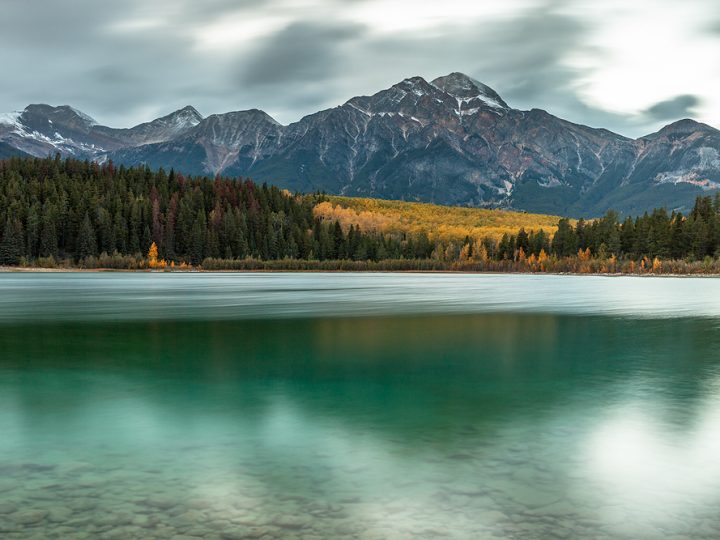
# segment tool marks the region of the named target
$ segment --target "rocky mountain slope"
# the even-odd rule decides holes
[[[54,107],[36,103],[19,112],[0,114],[0,141],[25,153],[42,157],[59,152],[64,155],[80,157],[97,158],[118,149],[169,141],[182,136],[203,119],[193,107],[186,107],[162,118],[127,129],[116,129],[98,125],[94,119],[69,106]]]
[[[0,144],[37,156],[55,152],[126,164],[146,164],[153,168],[174,168],[190,174],[217,174],[245,176],[301,191],[323,190],[329,193],[485,207],[508,207],[545,213],[593,216],[612,208],[631,214],[658,206],[688,208],[697,194],[720,188],[720,130],[689,120],[682,120],[635,141],[603,129],[596,129],[568,122],[539,109],[524,111],[511,108],[494,90],[462,74],[454,73],[430,82],[415,76],[370,96],[355,97],[340,106],[310,115],[284,127],[259,109],[213,115],[203,119],[191,106],[149,123],[123,130],[99,126],[90,118],[69,107],[32,105],[20,113],[0,115]]]

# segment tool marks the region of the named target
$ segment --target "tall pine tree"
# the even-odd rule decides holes
[[[8,216],[3,232],[2,240],[0,242],[0,265],[13,266],[19,265],[24,254],[25,249],[24,242],[24,231],[22,223],[19,219]]]
[[[76,254],[77,260],[82,260],[88,257],[97,256],[97,241],[94,229],[88,213],[85,213],[82,223],[78,232]]]

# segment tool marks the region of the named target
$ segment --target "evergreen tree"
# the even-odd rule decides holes
[[[54,209],[50,203],[46,202],[44,206],[41,221],[41,229],[39,245],[39,256],[58,258],[58,241],[56,225],[56,221]]]
[[[701,213],[693,213],[693,216],[690,221],[690,229],[689,233],[691,244],[692,255],[699,260],[710,255],[712,251],[711,238],[711,231]]]
[[[517,235],[515,248],[518,250],[522,249],[525,254],[529,253],[530,249],[529,236],[525,230],[525,229],[521,227]]]
[[[97,242],[94,229],[88,213],[85,213],[81,226],[78,233],[77,241],[76,256],[79,261],[91,256],[97,256]]]
[[[197,265],[201,263],[204,257],[204,249],[206,237],[206,218],[204,210],[199,210],[192,228],[191,237],[190,254],[190,260],[193,265]]]
[[[578,239],[575,231],[567,218],[561,218],[558,223],[558,229],[553,237],[552,246],[552,252],[561,257],[566,257],[576,254],[578,249]]]
[[[624,221],[620,229],[620,252],[626,254],[632,253],[635,243],[635,225],[633,220],[631,217],[627,217]]]
[[[23,256],[25,251],[24,240],[24,232],[22,223],[19,219],[8,216],[5,225],[0,243],[0,265],[11,266],[15,266],[19,265]]]
[[[333,228],[333,258],[340,259],[347,258],[347,255],[345,245],[345,237],[341,226],[339,221],[335,221]]]
[[[674,216],[671,227],[670,236],[670,256],[674,258],[682,258],[686,256],[689,245],[687,234],[687,230],[684,217],[680,212]]]
[[[39,203],[36,203],[30,206],[27,216],[26,225],[26,243],[25,243],[27,254],[32,258],[37,257],[39,252],[41,222],[39,207]]]

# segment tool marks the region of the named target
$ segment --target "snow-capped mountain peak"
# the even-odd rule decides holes
[[[393,86],[396,88],[410,94],[420,97],[429,94],[433,93],[433,88],[424,78],[417,76],[415,77],[407,78]]]
[[[497,92],[488,86],[462,73],[454,72],[446,76],[440,77],[433,80],[431,84],[457,99],[458,101],[467,102],[477,99],[494,108],[501,109],[508,109],[510,108]]]
[[[203,116],[192,106],[188,105],[161,119],[166,120],[176,125],[186,127],[193,127],[198,124],[203,120]]]
[[[177,132],[192,128],[200,123],[203,119],[199,112],[192,106],[187,106],[183,108],[149,122],[138,125],[130,129],[138,131],[147,130],[151,129],[157,131],[172,131]]]

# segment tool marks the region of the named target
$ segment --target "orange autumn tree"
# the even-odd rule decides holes
[[[149,264],[150,268],[156,268],[158,265],[158,250],[157,246],[155,242],[153,242],[150,247],[148,253]]]

